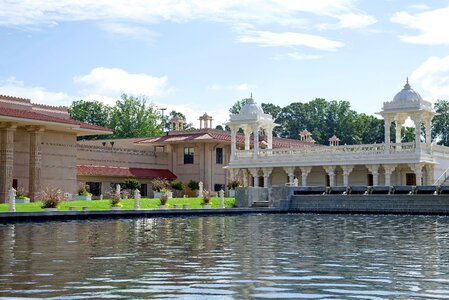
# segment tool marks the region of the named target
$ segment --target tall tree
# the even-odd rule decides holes
[[[186,117],[183,113],[173,110],[172,110],[169,114],[168,116],[164,116],[165,129],[167,130],[171,130],[171,127],[170,120],[175,117],[179,118],[179,119],[183,120],[184,123],[183,127],[185,130],[194,129],[193,124],[191,123],[187,123],[186,121]]]
[[[434,106],[437,114],[433,119],[432,126],[432,140],[436,140],[438,144],[442,145],[449,146],[449,101],[443,100],[437,100]]]
[[[146,103],[147,99],[144,97],[140,97],[140,98],[123,94],[120,100],[117,100],[116,105],[112,108],[110,124],[115,133],[110,137],[117,138],[146,137],[151,136],[157,136],[162,134],[162,127],[161,118],[156,108],[153,104],[147,105]]]
[[[93,101],[77,100],[79,101],[74,101],[68,109],[69,114],[72,119],[76,120],[90,124],[105,127],[110,127],[110,117],[111,107],[98,101]],[[95,136],[84,136],[77,138],[80,140],[90,140],[107,138],[107,135],[97,135]]]
[[[68,109],[69,114],[72,119],[99,126],[107,127],[109,122],[109,117],[111,108],[109,106],[98,101],[91,101],[77,100],[79,101],[74,101]]]

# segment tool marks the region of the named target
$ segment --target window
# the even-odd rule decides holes
[[[99,196],[101,193],[101,183],[99,182],[88,182],[86,183],[88,192],[89,192],[94,196]]]
[[[194,162],[194,148],[192,147],[185,147],[184,150],[184,164],[193,164]]]
[[[216,164],[223,164],[223,148],[216,148]]]
[[[416,175],[413,173],[406,173],[406,185],[416,185]]]

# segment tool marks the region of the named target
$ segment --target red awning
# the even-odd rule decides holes
[[[105,166],[83,165],[77,165],[77,176],[90,176],[113,177],[121,177],[144,178],[165,178],[171,180],[178,178],[170,170],[164,169],[155,169],[137,168],[121,167]]]

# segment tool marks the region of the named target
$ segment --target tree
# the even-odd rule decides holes
[[[72,103],[68,110],[69,114],[72,119],[76,120],[90,124],[105,127],[109,127],[111,107],[98,101],[91,101],[80,100],[72,102]],[[103,136],[86,136],[80,138],[82,139],[97,139],[106,137],[102,135]]]
[[[437,114],[433,119],[432,124],[432,140],[436,140],[439,145],[449,146],[449,101],[443,100],[437,100],[434,106],[435,110]]]
[[[139,98],[123,94],[120,100],[117,100],[116,105],[112,108],[110,126],[114,131],[112,138],[123,138],[140,137],[157,136],[162,134],[162,129],[161,118],[154,104],[146,105],[146,98],[144,97]]]
[[[183,129],[185,130],[194,129],[192,123],[187,123],[186,121],[186,117],[183,113],[172,110],[169,114],[168,116],[164,116],[165,129],[168,130],[172,130],[171,125],[169,121],[173,118],[176,117],[184,121]]]
[[[244,99],[238,100],[229,110],[230,113],[233,114],[238,114],[243,106],[247,103],[247,101],[251,99],[252,98],[246,98]]]

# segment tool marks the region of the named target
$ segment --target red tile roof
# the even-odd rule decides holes
[[[0,116],[5,116],[19,118],[23,119],[43,121],[47,122],[67,124],[72,124],[77,125],[84,129],[89,129],[93,130],[106,131],[108,132],[113,130],[99,126],[89,124],[75,120],[67,118],[63,118],[55,116],[52,116],[32,111],[15,109],[9,108],[5,108],[1,107],[0,110]]]
[[[121,167],[105,166],[83,165],[77,165],[77,176],[91,176],[114,177],[118,177],[151,178],[165,178],[171,180],[178,178],[170,170],[164,169],[155,169],[137,168]]]
[[[181,131],[175,131],[169,132],[165,135],[160,137],[153,137],[141,140],[137,142],[137,144],[160,143],[166,143],[188,141],[215,140],[230,142],[231,138],[230,132],[226,131],[219,130],[213,129],[197,129],[199,130]],[[307,146],[319,146],[312,143],[304,142],[298,140],[282,138],[273,137],[273,148],[286,148],[290,147],[297,148]],[[244,134],[237,134],[237,144],[244,145]],[[250,139],[251,144],[254,142]]]

